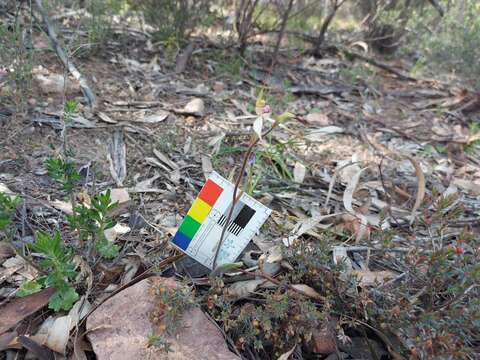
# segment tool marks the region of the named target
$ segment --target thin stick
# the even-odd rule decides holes
[[[69,62],[65,51],[60,44],[58,40],[57,35],[53,26],[49,18],[48,14],[43,5],[42,0],[35,0],[36,4],[45,24],[47,28],[46,32],[55,51],[57,55],[64,65],[73,76],[79,83],[83,94],[87,101],[90,107],[93,108],[96,106],[96,98],[93,92],[90,88],[85,78],[78,70],[74,64],[70,60]]]
[[[237,177],[234,188],[233,195],[232,203],[230,207],[226,221],[221,234],[220,239],[217,245],[212,266],[214,270],[217,264],[217,260],[225,235],[228,226],[235,206],[238,200],[237,196],[237,192],[245,171],[246,166],[254,147],[257,145],[260,139],[257,135],[251,141],[244,156],[240,171]],[[264,137],[266,136],[278,125],[278,121],[275,121],[271,127],[261,136]]]
[[[357,58],[370,64],[381,69],[396,75],[398,79],[408,81],[414,82],[419,81],[413,77],[403,73],[395,69],[384,63],[378,61],[374,59],[358,53],[346,49],[346,48],[336,46],[348,56],[353,58]]]

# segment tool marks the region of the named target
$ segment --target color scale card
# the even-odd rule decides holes
[[[204,185],[181,224],[171,242],[188,255],[212,270],[215,252],[221,236],[222,230],[225,225],[233,197],[234,185],[214,171]],[[223,244],[218,256],[217,265],[234,262],[245,248],[248,243],[259,230],[270,214],[271,210],[244,192],[236,203],[224,237]]]

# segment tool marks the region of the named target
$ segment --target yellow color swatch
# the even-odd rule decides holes
[[[205,202],[199,198],[196,198],[187,214],[188,215],[197,221],[197,222],[202,223],[208,215],[212,207]]]

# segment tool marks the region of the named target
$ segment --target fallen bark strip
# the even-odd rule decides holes
[[[38,9],[47,28],[46,34],[47,34],[54,49],[57,55],[61,61],[68,70],[79,83],[83,94],[91,108],[95,108],[97,102],[95,96],[93,92],[90,88],[85,77],[81,74],[73,63],[68,57],[65,51],[60,44],[58,40],[56,32],[44,7],[43,6],[42,0],[35,0]]]
[[[396,75],[399,79],[409,81],[416,82],[419,81],[415,78],[401,72],[395,69],[384,63],[378,61],[374,59],[358,53],[346,49],[342,47],[338,47],[338,49],[345,53],[348,56],[352,58],[357,58],[379,68],[386,71]]]

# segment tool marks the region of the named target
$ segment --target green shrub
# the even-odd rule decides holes
[[[143,12],[146,21],[157,30],[157,37],[161,40],[167,40],[173,38],[178,42],[187,38],[196,27],[208,23],[211,18],[211,14],[210,7],[211,1],[205,0],[129,0],[132,9]]]
[[[22,202],[20,197],[16,196],[15,197],[11,197],[0,192],[0,230],[4,231],[3,230],[11,223],[13,215]]]
[[[432,32],[423,32],[422,45],[424,53],[423,61],[428,64],[433,64],[441,69],[454,72],[472,79],[476,79],[477,86],[480,82],[478,78],[480,75],[480,45],[480,3],[475,0],[465,0],[463,8],[459,3],[447,12],[438,25]]]
[[[34,51],[31,42],[32,29],[33,25],[25,20],[19,13],[15,18],[13,22],[9,23],[6,21],[0,24],[0,71],[7,71],[7,77],[10,91],[6,92],[14,102],[19,113],[25,109],[26,105],[26,101],[30,95],[32,87],[32,71],[34,64]]]

